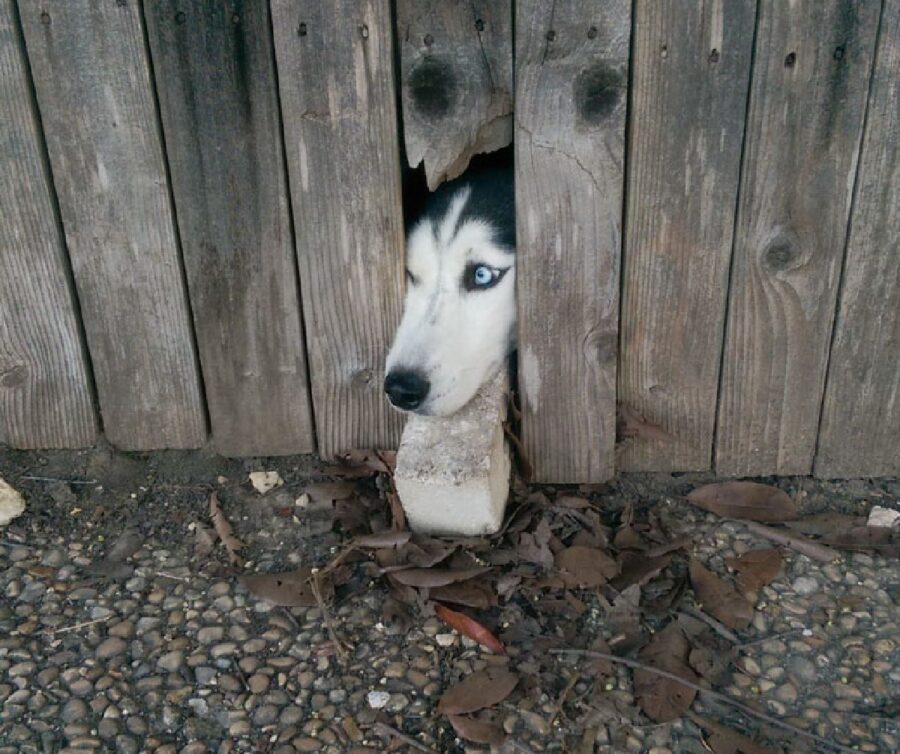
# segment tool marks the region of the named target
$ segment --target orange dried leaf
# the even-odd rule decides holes
[[[455,611],[438,602],[435,606],[435,614],[460,633],[495,653],[505,655],[506,651],[503,645],[488,629],[472,618],[460,612]]]

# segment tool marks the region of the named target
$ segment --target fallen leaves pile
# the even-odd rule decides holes
[[[348,539],[329,564],[282,573],[240,575],[243,585],[258,598],[282,606],[319,606],[336,655],[342,660],[349,649],[329,615],[329,605],[381,581],[386,588],[383,622],[410,626],[432,615],[488,651],[488,667],[447,688],[436,707],[461,738],[499,747],[506,738],[496,706],[517,695],[556,695],[558,716],[583,732],[586,752],[598,726],[614,718],[640,723],[640,712],[656,724],[687,716],[706,733],[710,751],[762,754],[784,750],[774,745],[762,745],[716,721],[690,711],[699,692],[764,723],[767,737],[779,730],[840,750],[838,746],[734,700],[715,690],[728,684],[731,669],[747,639],[761,590],[779,575],[786,547],[827,563],[842,551],[864,549],[896,557],[899,545],[896,528],[868,526],[866,520],[834,513],[801,518],[795,501],[776,487],[750,482],[727,482],[701,486],[686,497],[687,502],[725,519],[737,521],[769,544],[725,561],[727,572],[692,556],[693,541],[673,533],[654,507],[603,507],[601,488],[583,487],[573,491],[533,491],[518,483],[500,533],[482,538],[434,538],[408,532],[392,483],[393,453],[354,450],[341,465],[327,470],[337,480],[308,485],[296,506],[325,506]],[[198,524],[196,548],[207,553],[218,538],[231,565],[242,568],[241,547],[214,494],[209,502],[211,530]],[[617,665],[632,669],[636,710],[609,693],[605,681],[615,675]],[[278,485],[271,477],[256,476],[252,483],[261,494]],[[572,698],[577,681],[587,681],[590,691]]]

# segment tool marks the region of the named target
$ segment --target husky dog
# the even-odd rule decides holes
[[[467,175],[441,186],[429,199],[423,214],[408,233],[406,256],[407,289],[404,314],[386,361],[385,392],[395,408],[422,415],[445,416],[456,412],[472,399],[480,387],[506,366],[507,359],[515,347],[515,214],[512,170],[489,170]]]

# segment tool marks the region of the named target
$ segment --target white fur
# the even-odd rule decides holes
[[[430,390],[422,405],[415,410],[417,414],[443,416],[456,412],[472,399],[480,386],[496,375],[515,346],[515,255],[496,246],[491,228],[483,221],[465,221],[455,234],[458,218],[471,192],[466,187],[456,195],[444,218],[424,218],[413,229],[407,241],[407,268],[417,282],[408,281],[404,314],[386,363],[386,374],[395,368],[419,371],[430,381]],[[462,280],[468,263],[484,264],[495,269],[509,269],[497,284],[488,289],[465,291]]]

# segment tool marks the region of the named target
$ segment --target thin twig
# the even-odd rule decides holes
[[[412,747],[428,754],[438,754],[434,750],[428,747],[417,740],[403,733],[399,730],[387,724],[380,722],[376,722],[373,726],[376,732],[392,736]]]
[[[752,532],[778,543],[789,547],[815,560],[822,562],[829,563],[841,557],[837,551],[792,532],[771,527],[752,521],[738,521]]]
[[[232,664],[237,672],[241,681],[243,685],[247,691],[251,691],[248,680],[245,673],[240,667],[236,659],[232,655]]]
[[[751,641],[737,644],[733,649],[736,651],[742,651],[748,648],[763,644],[768,642],[777,640],[800,633],[805,629],[799,628],[772,635]]]
[[[189,582],[191,580],[189,578],[176,575],[161,571],[158,571],[154,574],[159,577],[164,578],[185,582]]]
[[[310,586],[319,608],[322,613],[324,622],[332,642],[335,647],[339,662],[343,665],[347,658],[346,650],[342,642],[338,637],[333,625],[330,614],[322,597],[319,582],[318,574],[313,574],[309,581]]]
[[[566,685],[561,692],[554,711],[549,721],[548,725],[552,727],[554,722],[561,712],[564,705],[569,694],[580,678],[580,672],[575,672],[571,676]]]
[[[808,732],[772,716],[754,709],[729,696],[688,681],[673,673],[630,659],[606,653],[589,650],[565,649],[549,649],[550,654],[561,655],[575,655],[603,659],[632,668],[661,676],[724,703],[732,706],[747,715],[764,721],[768,723],[787,730],[795,735],[812,740],[823,746],[850,754],[857,754],[856,750],[839,744],[830,740]]]
[[[46,631],[52,636],[76,630],[93,625],[105,622],[111,619],[114,616],[110,615],[105,617],[89,621],[58,629]]]
[[[97,484],[99,480],[83,480],[59,478],[28,475],[24,475],[18,478],[33,481],[60,482],[78,485],[84,485]]]
[[[705,623],[718,634],[727,640],[734,644],[741,643],[739,637],[718,621],[701,610],[692,606],[688,606],[681,611]]]

